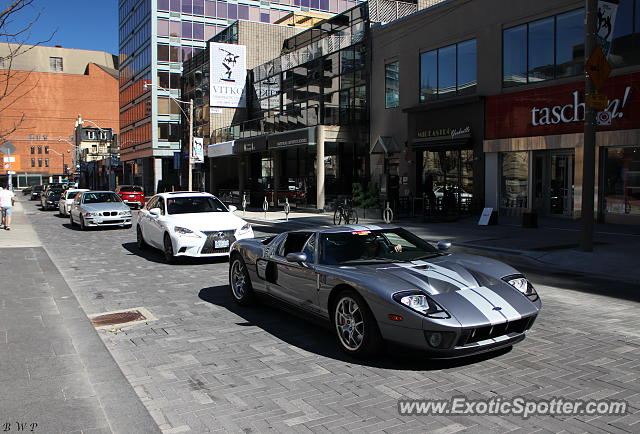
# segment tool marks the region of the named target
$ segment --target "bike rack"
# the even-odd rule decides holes
[[[286,218],[287,223],[288,221],[288,216],[290,212],[290,205],[288,201],[288,198],[285,198],[284,211]]]
[[[264,217],[265,221],[267,217],[267,213],[269,205],[267,198],[265,195],[263,203]]]
[[[383,211],[383,221],[387,224],[391,223],[391,220],[392,222],[394,216],[392,211],[389,205],[389,202],[386,202],[386,206],[384,210]]]
[[[246,207],[247,203],[246,198],[246,194],[243,194],[243,197],[241,205],[243,210],[243,216],[247,215],[246,214]]]

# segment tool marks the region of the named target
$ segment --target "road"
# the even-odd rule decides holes
[[[143,306],[158,319],[130,327],[97,332],[159,427],[166,433],[223,431],[236,432],[416,432],[499,431],[638,432],[640,428],[640,320],[638,300],[633,289],[614,281],[585,279],[575,275],[550,274],[543,270],[525,269],[543,299],[543,311],[524,342],[507,351],[452,361],[435,361],[399,348],[372,362],[359,362],[340,353],[329,331],[270,304],[241,309],[232,302],[227,285],[228,262],[223,260],[186,260],[176,265],[166,265],[160,252],[136,250],[134,230],[110,229],[81,232],[52,212],[38,211],[33,203],[25,203],[29,218],[47,251],[87,315]],[[516,397],[547,399],[555,396],[576,399],[624,399],[631,405],[625,416],[523,417],[515,416],[399,416],[397,399],[444,399],[460,395],[471,398]],[[275,227],[255,227],[257,235],[279,231]]]

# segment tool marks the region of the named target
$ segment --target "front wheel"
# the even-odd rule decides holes
[[[143,236],[141,227],[138,224],[136,231],[136,243],[138,250],[142,250],[146,249],[148,245],[147,244]]]
[[[71,227],[74,227],[75,225],[75,221],[74,221],[72,216],[70,212],[69,217]]]
[[[335,210],[333,219],[334,225],[339,225],[341,222],[342,218],[342,214],[340,208],[339,208]]]
[[[80,228],[82,231],[86,231],[87,229],[87,227],[84,220],[83,216],[80,216]]]
[[[164,238],[163,249],[165,260],[170,264],[174,264],[176,260],[176,258],[174,254],[173,249],[172,243],[169,235],[165,234]]]
[[[254,300],[254,294],[247,268],[245,263],[241,256],[236,253],[231,257],[229,272],[229,280],[231,292],[234,300],[237,304],[245,306],[252,304]]]
[[[342,350],[354,357],[361,358],[375,356],[382,350],[383,342],[376,320],[365,301],[358,293],[353,290],[344,290],[339,294],[333,310],[333,323],[339,344]]]
[[[348,217],[349,223],[353,224],[357,224],[358,222],[358,216],[356,210],[352,208],[349,211]]]

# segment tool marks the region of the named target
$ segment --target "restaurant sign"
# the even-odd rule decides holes
[[[469,126],[459,128],[442,128],[426,130],[422,130],[417,132],[417,137],[421,141],[432,141],[447,139],[452,140],[463,139],[467,139],[471,138],[471,127]]]

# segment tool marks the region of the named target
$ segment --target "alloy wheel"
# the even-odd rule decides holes
[[[231,288],[234,296],[238,299],[242,299],[245,294],[246,290],[246,281],[244,265],[239,259],[235,259],[231,267]]]
[[[353,298],[344,296],[339,300],[335,310],[334,318],[336,330],[341,344],[350,351],[355,351],[359,349],[363,342],[364,338],[364,319],[362,311],[358,304]]]

